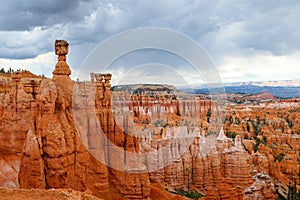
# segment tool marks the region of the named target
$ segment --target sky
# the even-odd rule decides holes
[[[130,29],[148,27],[158,27],[177,31],[193,39],[202,47],[214,64],[223,82],[286,80],[300,79],[300,2],[296,0],[253,0],[249,1],[243,0],[138,0],[9,0],[0,0],[0,67],[19,69],[27,69],[36,74],[43,74],[50,78],[57,59],[54,53],[54,39],[65,39],[70,43],[67,61],[73,72],[72,78],[76,78],[81,69],[82,64],[96,46],[111,36]],[[158,82],[166,79],[169,84],[182,79],[181,83],[198,84],[201,77],[193,73],[189,64],[164,52],[154,50],[150,51],[135,52],[116,61],[110,68],[114,84],[124,83],[128,80]]]

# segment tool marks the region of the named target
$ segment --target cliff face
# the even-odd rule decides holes
[[[34,127],[28,131],[27,138],[24,144],[20,167],[19,178],[21,188],[71,188],[77,190],[90,192],[98,196],[105,196],[108,192],[108,168],[95,159],[93,157],[84,146],[78,135],[73,121],[72,102],[72,98],[74,83],[69,77],[70,70],[65,61],[65,56],[67,53],[67,44],[63,41],[57,41],[56,48],[56,52],[59,57],[58,62],[54,71],[52,80],[47,79],[42,80],[36,96],[36,113],[34,121]]]
[[[75,115],[76,124],[84,124],[80,126],[81,139],[85,141],[85,145],[96,158],[109,166],[109,176],[110,184],[124,197],[129,199],[146,198],[156,196],[150,192],[156,191],[150,186],[156,183],[161,183],[170,190],[177,188],[188,190],[189,185],[194,190],[207,195],[205,199],[243,199],[243,190],[253,183],[251,171],[252,159],[242,145],[240,136],[234,141],[226,137],[223,132],[219,134],[215,145],[215,136],[205,138],[204,133],[200,134],[200,129],[182,125],[178,127],[174,124],[164,128],[164,124],[150,125],[158,121],[167,120],[182,121],[172,117],[177,110],[190,110],[193,115],[197,112],[187,106],[180,106],[180,101],[173,101],[173,103],[163,103],[166,99],[155,101],[149,97],[132,96],[128,98],[116,93],[112,106],[105,104],[104,97],[108,95],[105,91],[97,90],[100,83],[81,83],[76,86],[78,92],[73,103],[81,115]],[[190,101],[190,106],[197,105],[206,113],[211,110],[214,103],[197,101]],[[207,114],[200,120],[207,123]],[[182,116],[183,120],[189,120],[188,116]],[[119,147],[124,150],[117,151],[114,147]],[[99,149],[102,145],[106,146],[100,152]],[[145,125],[147,119],[149,119],[149,124]],[[91,100],[95,94],[95,101]],[[105,155],[98,154],[103,151]]]
[[[269,176],[264,174],[258,173],[253,178],[255,181],[252,185],[244,190],[243,199],[244,200],[260,199],[263,200],[272,200],[276,194],[276,191],[274,185],[271,181]]]
[[[222,113],[217,101],[201,99],[190,95],[182,96],[182,98],[179,94],[177,98],[175,94],[171,94],[175,96],[165,95],[164,96],[158,95],[157,96],[151,95],[147,95],[143,94],[139,95],[126,93],[115,92],[112,97],[115,110],[122,108],[126,108],[131,114],[132,119],[134,123],[138,123],[145,124],[154,123],[158,120],[168,121],[168,125],[173,126],[180,126],[185,125],[179,120],[183,119],[186,123],[187,120],[192,122],[192,119],[199,119],[203,120],[203,123],[208,122],[210,117],[213,120],[217,120],[221,121]]]
[[[166,185],[171,188],[182,188],[187,189],[192,182],[191,188],[192,188],[206,195],[206,199],[237,199],[241,198],[243,189],[247,186],[252,183],[250,171],[250,165],[249,156],[241,146],[240,141],[236,141],[236,144],[231,140],[221,136],[217,141],[216,147],[212,148],[209,154],[204,154],[201,149],[201,137],[196,137],[186,152],[182,153],[180,152],[184,145],[190,144],[189,142],[182,140],[172,141],[172,148],[170,151],[170,156],[175,155],[171,158],[173,162],[159,171],[150,172],[150,180],[153,182],[158,181],[165,182]],[[168,154],[162,154],[163,160],[168,160]]]
[[[36,94],[39,89],[40,82],[44,79],[25,71],[26,72],[17,72],[9,76],[1,77],[1,83],[6,83],[1,85],[0,102],[0,141],[1,139],[0,148],[0,168],[1,186],[10,187],[19,187],[18,177],[21,152],[22,154],[23,145],[29,131],[35,129],[35,118],[37,114]]]
[[[33,78],[31,84],[30,81],[28,87],[28,80],[25,79],[22,83],[18,83],[21,79],[21,74],[16,74],[10,79],[4,79],[5,82],[9,82],[9,84],[5,87],[8,92],[4,92],[0,94],[1,98],[1,107],[0,111],[1,119],[1,131],[0,138],[1,140],[0,149],[3,154],[20,154],[22,151],[23,143],[26,137],[27,132],[31,129],[34,129],[34,118],[36,115],[35,110],[36,112],[35,94],[34,92],[38,89],[38,85],[41,79],[35,79]]]
[[[110,90],[105,90],[104,82],[80,83],[75,83],[69,79],[67,75],[57,75],[52,79],[36,79],[35,90],[24,89],[24,81],[22,78],[15,89],[12,84],[10,93],[2,94],[2,101],[6,100],[6,107],[2,109],[3,116],[2,121],[3,128],[6,132],[0,136],[7,137],[1,147],[6,154],[4,158],[10,162],[9,166],[14,170],[14,178],[6,177],[6,184],[14,182],[13,187],[18,187],[20,182],[21,188],[71,188],[89,193],[103,198],[110,199],[111,193],[115,197],[121,197],[131,199],[145,199],[156,196],[150,192],[156,191],[151,185],[155,183],[163,183],[163,188],[180,188],[187,189],[189,182],[193,182],[190,188],[206,195],[205,199],[243,199],[243,190],[253,183],[251,170],[253,169],[252,165],[257,162],[245,150],[239,137],[234,141],[228,138],[221,132],[217,139],[215,147],[210,149],[209,155],[203,153],[205,139],[199,128],[191,129],[187,126],[169,128],[153,127],[163,131],[161,136],[151,136],[151,129],[146,129],[139,125],[135,127],[129,120],[128,115],[120,114],[114,116],[112,106],[104,97],[110,97]],[[103,144],[105,135],[112,144],[125,150],[118,154],[111,147]],[[134,166],[126,166],[131,165],[130,154],[142,152],[141,156],[132,160],[140,162]],[[204,113],[211,109],[212,103],[198,103]],[[21,137],[19,143],[15,142],[14,131],[19,130]],[[208,125],[206,113],[202,120],[203,124],[203,131]],[[174,102],[174,109],[182,110],[187,109]],[[169,112],[166,116],[166,120],[170,119],[176,122],[177,118],[169,118],[173,114]],[[7,127],[4,122],[10,122],[10,120],[18,122]],[[185,134],[193,134],[193,138],[180,137]],[[8,115],[8,110],[14,110],[15,115]],[[72,97],[74,87],[77,87],[77,93]],[[15,155],[15,163],[8,158]],[[136,108],[132,101],[132,111]],[[142,129],[134,132],[134,127]],[[15,179],[19,172],[19,182]],[[17,164],[21,161],[20,171]],[[96,98],[88,98],[94,94]],[[115,166],[123,166],[116,170]],[[171,111],[171,107],[165,109]],[[154,112],[153,117],[158,114]]]
[[[39,94],[37,96],[38,114],[36,118],[36,128],[28,133],[23,152],[21,161],[20,174],[19,173],[20,184],[22,188],[72,188],[80,191],[84,191],[88,189],[92,191],[98,186],[102,187],[101,191],[105,194],[108,190],[108,174],[107,169],[99,162],[92,157],[82,143],[79,137],[76,133],[75,127],[72,118],[72,106],[68,93],[72,91],[73,84],[71,80],[67,79],[63,83],[62,78],[59,82],[48,80],[42,81]],[[93,179],[97,179],[97,183],[94,183]]]
[[[300,106],[299,99],[289,100],[263,103],[255,105],[240,106],[236,105],[228,108],[226,116],[226,120],[224,129],[226,134],[231,137],[238,135],[244,139],[243,142],[247,150],[253,159],[253,163],[257,172],[265,173],[276,180],[273,182],[282,196],[287,197],[288,189],[288,185],[295,181],[299,184],[300,160],[299,147],[300,141],[299,132],[300,134],[299,123],[299,110]]]
[[[244,149],[239,138],[235,141],[227,138],[222,133],[218,137],[216,146],[210,150],[210,154],[203,154],[202,146],[205,140],[199,129],[190,129],[186,126],[163,129],[163,134],[158,138],[151,139],[151,130],[144,129],[139,135],[134,135],[134,126],[128,121],[128,115],[113,115],[113,111],[109,102],[105,101],[105,96],[110,96],[101,83],[79,83],[75,84],[65,75],[57,75],[53,80],[47,79],[38,79],[34,96],[29,89],[24,89],[23,79],[20,81],[15,92],[4,94],[3,99],[13,96],[7,103],[9,109],[15,111],[14,119],[22,119],[26,113],[25,122],[20,120],[20,127],[13,125],[4,127],[7,144],[2,144],[6,149],[8,159],[10,155],[16,155],[16,167],[21,160],[20,170],[15,169],[15,178],[7,178],[8,182],[14,179],[14,188],[20,184],[21,188],[71,188],[109,199],[112,192],[116,196],[131,199],[146,199],[154,195],[151,185],[155,183],[162,183],[171,190],[175,188],[186,188],[190,181],[194,183],[190,188],[206,195],[205,199],[242,199],[244,189],[252,184],[251,166],[254,161]],[[107,137],[112,144],[127,150],[117,155],[110,147],[105,148],[103,136]],[[131,152],[144,152],[141,157],[136,159],[141,162],[134,167],[128,166],[131,162],[128,157]],[[21,138],[18,145],[13,139],[12,128],[20,131]],[[207,112],[211,108],[211,104],[204,101],[200,110]],[[72,100],[71,96],[74,87],[77,87],[78,94]],[[192,140],[179,135],[194,133]],[[208,125],[206,114],[201,119],[204,125]],[[173,103],[181,110],[186,109],[178,103]],[[88,99],[92,95],[97,95],[93,100]],[[147,154],[150,149],[158,149]],[[4,107],[2,113],[8,113]],[[19,183],[16,178],[19,171]],[[124,167],[115,169],[116,165]],[[20,100],[13,105],[15,99]],[[27,112],[19,112],[19,108],[23,110]],[[96,89],[101,86],[103,91]],[[3,117],[2,120],[12,121]],[[173,113],[168,113],[167,119]],[[12,86],[11,92],[16,89]],[[135,106],[129,108],[134,110]],[[176,117],[171,119],[177,121]],[[126,166],[130,170],[125,170]],[[169,108],[165,110],[173,110]]]

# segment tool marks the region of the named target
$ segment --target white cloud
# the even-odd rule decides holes
[[[222,78],[224,82],[247,81],[252,81],[275,80],[283,80],[300,79],[300,50],[292,54],[280,56],[274,55],[268,52],[263,52],[251,55],[237,56],[226,56],[221,62],[222,64],[218,66],[219,71]]]
[[[36,27],[29,31],[9,31],[0,32],[0,54],[2,58],[18,59],[33,58],[40,54],[46,53],[54,50],[54,41],[59,38],[63,35],[63,31],[61,26],[52,26],[48,28]]]
[[[177,85],[185,86],[190,84],[189,81],[190,81],[189,77],[185,76],[187,74],[182,74],[179,70],[167,65],[156,63],[145,63],[147,64],[140,65],[126,71],[127,70],[123,68],[115,69],[111,71],[113,75],[112,82],[113,85],[135,84],[139,83],[140,84],[144,83],[148,84],[152,83],[161,84],[167,84],[174,85],[179,86]]]
[[[44,74],[47,77],[52,77],[52,72],[54,68],[57,61],[57,56],[55,56],[54,52],[50,52],[50,53],[41,54],[34,58],[26,59],[17,59],[19,60],[11,59],[6,59],[0,58],[0,63],[1,69],[3,66],[6,71],[10,67],[15,70],[20,69],[26,69],[30,71],[35,74],[40,75]]]

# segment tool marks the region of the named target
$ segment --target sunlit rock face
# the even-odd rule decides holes
[[[257,173],[253,178],[255,180],[253,184],[249,187],[245,189],[243,193],[243,200],[261,199],[268,200],[275,199],[276,195],[276,191],[274,185],[271,181],[271,178],[267,175],[261,173]]]

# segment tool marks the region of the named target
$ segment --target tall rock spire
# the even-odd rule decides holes
[[[68,47],[69,45],[67,41],[63,40],[56,40],[55,43],[55,54],[58,55],[58,61],[53,72],[51,73],[55,76],[53,77],[60,75],[65,75],[69,76],[71,73],[71,71],[67,63],[66,62],[66,56],[68,53]]]
[[[66,62],[66,56],[68,53],[68,49],[69,45],[67,41],[63,40],[56,40],[54,46],[55,50],[55,54],[58,55],[58,61],[53,72],[52,71],[53,76],[52,79],[59,88],[60,94],[63,98],[61,98],[61,101],[56,102],[62,106],[63,107],[59,107],[59,109],[72,109],[71,106],[73,90],[74,83],[69,76],[71,73],[69,66]]]

